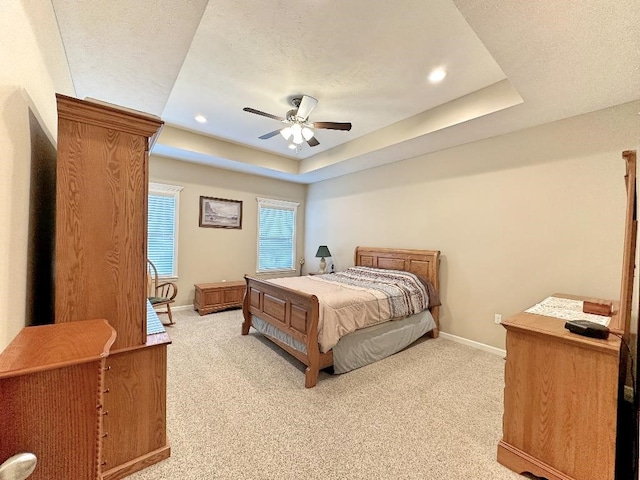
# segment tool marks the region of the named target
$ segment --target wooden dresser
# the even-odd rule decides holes
[[[231,282],[224,282],[200,284],[194,285],[195,289],[194,310],[198,311],[201,316],[207,314],[230,308],[241,308],[246,287],[246,281],[233,281]]]
[[[117,331],[104,378],[104,415],[100,465],[102,478],[106,480],[121,478],[168,457],[171,451],[166,436],[166,374],[168,337],[166,333],[147,335],[146,261],[147,243],[148,155],[152,142],[163,123],[159,118],[119,107],[57,95],[58,113],[58,140],[56,206],[55,293],[55,323],[64,323],[89,318],[105,318]]]
[[[116,337],[114,329],[104,320],[88,320],[77,322],[24,328],[0,355],[0,459],[4,460],[18,453],[27,452],[37,455],[37,467],[28,480],[76,479],[80,480],[99,479],[103,428],[105,415],[103,383],[109,349]]]
[[[502,322],[507,331],[504,400],[503,437],[498,446],[498,461],[518,473],[528,472],[552,480],[613,480],[615,475],[617,412],[621,339],[611,334],[607,340],[589,338],[571,333],[564,328],[565,320],[557,318],[522,312]],[[618,302],[614,302],[614,314],[609,327],[619,331]],[[596,300],[576,296],[555,294],[554,296],[583,300]]]

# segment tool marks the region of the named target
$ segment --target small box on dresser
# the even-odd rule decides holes
[[[198,311],[200,315],[203,315],[231,308],[241,308],[246,286],[245,281],[232,281],[230,282],[223,282],[200,284],[195,284],[194,310]]]

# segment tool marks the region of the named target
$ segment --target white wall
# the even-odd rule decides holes
[[[46,155],[55,150],[53,146],[57,130],[55,92],[73,95],[73,88],[51,3],[37,0],[3,0],[0,4],[0,121],[0,160],[2,168],[0,179],[0,270],[0,351],[10,342],[25,324],[27,310],[26,299],[32,297],[27,291],[27,275],[29,235],[30,185],[32,161],[43,161],[33,155]]]
[[[507,317],[524,309],[551,294],[561,292],[615,299],[619,298],[625,206],[624,167],[621,150],[638,148],[640,127],[640,102],[617,107],[485,140],[311,185],[307,195],[306,257],[311,259],[319,243],[328,245],[338,270],[352,265],[355,246],[438,249],[444,254],[441,265],[442,331],[504,349],[504,329],[494,323],[494,312]]]
[[[352,264],[355,245],[442,249],[443,331],[502,348],[504,331],[493,323],[493,313],[509,315],[556,291],[615,298],[619,296],[624,206],[622,150],[639,147],[640,103],[629,104],[420,157],[312,185],[298,223],[307,222],[297,241],[307,260],[305,271],[318,269],[314,255],[319,244],[329,245],[339,269]],[[4,0],[0,5],[0,158],[3,174],[0,178],[0,321],[0,351],[25,324],[33,294],[27,287],[33,262],[28,249],[35,235],[48,236],[32,226],[39,221],[33,203],[47,201],[34,195],[32,176],[35,164],[49,162],[55,148],[56,126],[55,92],[75,95],[51,3],[38,0]],[[304,202],[306,187],[199,166],[171,164],[170,160],[151,160],[151,178],[185,184],[185,199],[181,204],[181,225],[189,227],[180,233],[181,303],[190,303],[193,297],[193,283],[235,278],[255,271],[255,219],[252,215],[256,194]],[[197,199],[200,194],[245,200],[245,226],[241,232],[197,228]]]
[[[307,186],[303,185],[200,165],[152,155],[150,163],[150,177],[153,182],[173,184],[185,187],[180,194],[178,253],[178,294],[175,306],[193,305],[194,293],[194,284],[238,280],[242,280],[245,274],[256,276],[257,254],[257,196],[299,202],[297,221],[297,252],[302,253],[304,244],[305,198]],[[242,229],[199,228],[199,201],[201,195],[243,201]]]

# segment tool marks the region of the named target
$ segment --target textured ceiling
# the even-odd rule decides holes
[[[315,131],[321,146],[304,148],[297,156],[305,158],[492,84],[506,78],[500,68],[455,7],[449,0],[405,0],[401,9],[391,2],[372,2],[368,0],[351,0],[347,2],[303,1],[228,1],[224,7],[209,3],[163,114],[165,122],[187,128],[197,128],[212,135],[284,155],[292,155],[282,137],[259,141],[259,136],[282,126],[277,121],[243,112],[245,105],[283,117],[292,107],[288,98],[295,94],[307,94],[320,100],[312,114],[310,120],[352,122],[351,132]],[[435,86],[426,81],[429,71],[441,65],[450,70],[448,81]],[[192,117],[199,112],[210,118],[208,124],[199,128]]]
[[[281,0],[261,1],[113,0],[99,3],[88,0],[52,0],[78,98],[91,97],[160,115],[166,124],[152,153],[222,167],[301,182],[313,182],[625,102],[640,99],[640,3],[636,0],[590,0],[558,2],[505,2],[498,0],[404,0],[392,2],[310,0],[295,2]],[[279,121],[241,111],[247,106],[282,117],[291,108],[290,97],[300,94],[312,95],[320,101],[310,117],[311,121],[353,122],[352,131],[315,130],[320,145],[292,153],[280,135],[264,141],[257,137],[280,127]],[[436,86],[426,81],[430,69],[444,66],[449,76]],[[202,125],[194,121],[195,114],[206,115],[208,122]]]
[[[154,114],[161,115],[207,4],[206,0],[177,1],[173,0],[137,0],[133,2],[125,0],[98,2],[87,0],[52,0],[58,22],[77,96],[81,98],[90,97]]]

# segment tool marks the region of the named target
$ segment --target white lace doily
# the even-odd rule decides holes
[[[583,301],[577,300],[567,299],[556,297],[549,297],[528,309],[524,312],[535,314],[558,318],[565,320],[587,320],[605,326],[609,325],[611,318],[610,316],[603,316],[586,313],[583,312]]]

